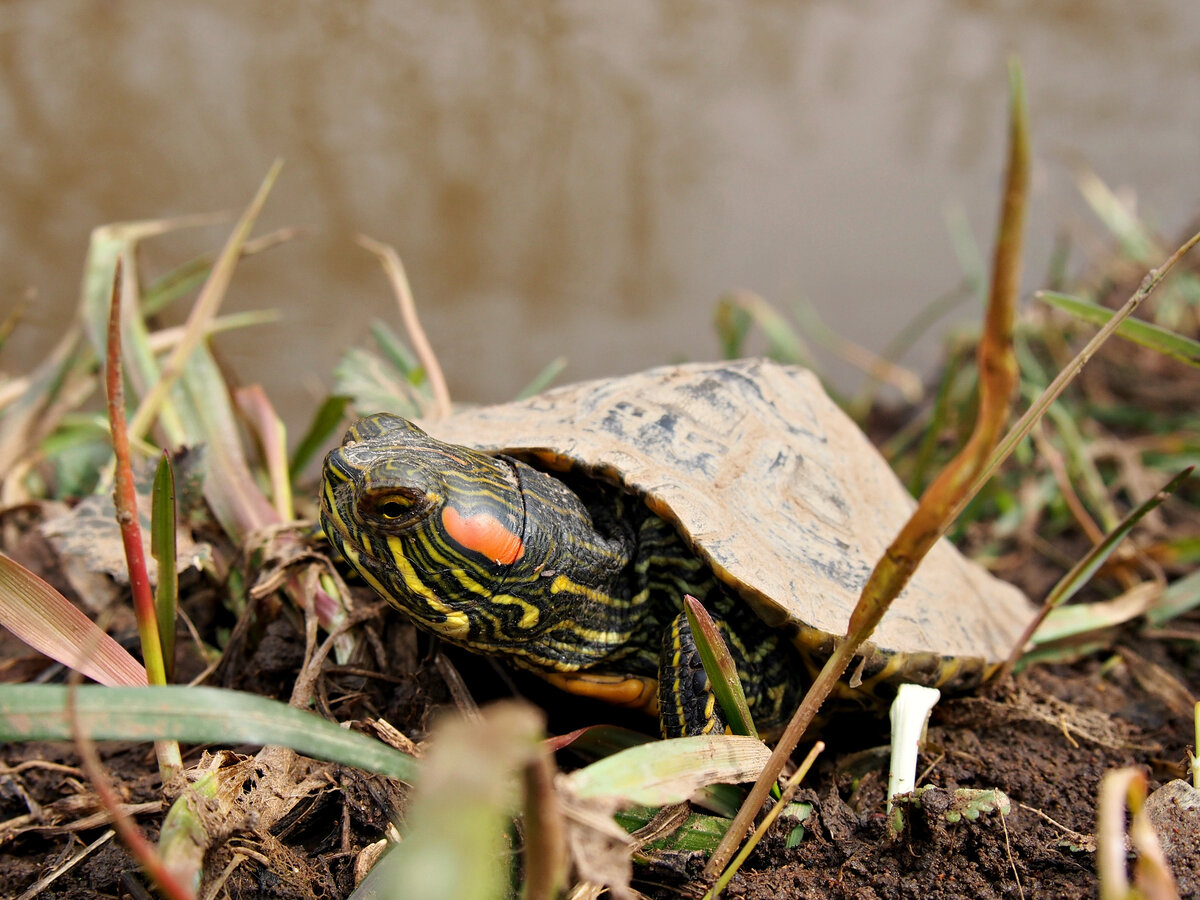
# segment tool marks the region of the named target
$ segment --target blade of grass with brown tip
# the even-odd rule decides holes
[[[1013,325],[1020,279],[1024,219],[1030,173],[1030,151],[1023,85],[1019,66],[1014,60],[1010,65],[1010,105],[1008,162],[984,333],[979,347],[980,397],[976,426],[965,446],[924,493],[915,511],[874,569],[850,618],[847,634],[821,670],[787,726],[758,781],[753,786],[723,841],[704,868],[703,878],[712,880],[723,870],[747,831],[788,758],[857,652],[911,576],[917,565],[983,483],[978,476],[1007,420],[1018,373],[1012,348]]]
[[[688,621],[709,682],[731,729],[735,734],[756,737],[758,733],[754,725],[735,663],[714,621],[700,602],[689,593],[685,597],[684,610]]]
[[[0,554],[0,624],[29,646],[103,685],[114,686],[143,686],[147,684],[146,671],[139,662],[77,607],[45,581],[7,556]]]

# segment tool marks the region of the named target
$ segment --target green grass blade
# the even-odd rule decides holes
[[[530,382],[517,393],[516,400],[522,400],[540,393],[551,385],[566,367],[567,363],[567,357],[559,356],[546,365]]]
[[[714,621],[700,602],[690,595],[686,595],[684,609],[707,676],[731,730],[736,734],[750,736],[757,734],[735,663]]]
[[[1038,614],[1029,624],[996,677],[1002,681],[1014,668],[1024,648],[1045,620],[1050,611],[1072,597],[1085,585],[1137,523],[1179,488],[1192,473],[1193,468],[1189,467],[1174,477],[1161,489],[1129,513],[1121,523],[1072,567],[1048,594]]]
[[[1147,613],[1147,619],[1153,626],[1161,626],[1172,619],[1200,606],[1200,569],[1170,584]]]
[[[1140,520],[1164,501],[1166,497],[1175,492],[1194,470],[1190,466],[1175,476],[1161,489],[1129,513],[1117,528],[1108,533],[1103,541],[1094,547],[1067,573],[1051,591],[1045,603],[1052,608],[1066,601],[1082,588]]]
[[[289,467],[293,480],[298,478],[317,453],[333,435],[342,422],[349,400],[348,396],[332,395],[325,399],[314,415],[306,431],[295,449],[289,462]]]
[[[1125,339],[1195,367],[1200,367],[1200,342],[1150,322],[1128,317],[1118,325],[1116,334]],[[1068,295],[1050,291],[1039,291],[1035,295],[1038,299],[1094,325],[1104,327],[1115,315],[1113,310]]]
[[[174,740],[194,743],[283,745],[311,757],[333,761],[411,782],[418,769],[414,759],[376,740],[280,702],[244,692],[202,687],[166,686],[132,688],[86,685],[75,688],[76,715],[83,731],[96,740],[153,741]],[[0,689],[0,741],[72,740],[71,720],[68,712],[69,688],[61,685],[7,685]]]
[[[158,629],[167,681],[173,681],[175,657],[175,626],[178,596],[178,579],[176,559],[176,501],[174,477],[169,455],[164,451],[156,468],[152,492],[151,551],[157,565],[157,575],[155,587],[155,604],[158,622]]]
[[[692,812],[681,825],[669,834],[646,845],[649,849],[681,853],[712,852],[728,827],[729,819]],[[662,810],[654,807],[636,806],[615,812],[614,818],[621,827],[631,833],[648,825]]]
[[[776,308],[763,298],[749,291],[733,291],[721,297],[717,306],[715,323],[724,354],[731,358],[743,354],[745,338],[751,326],[757,324],[767,342],[766,356],[781,362],[799,364],[812,368],[812,356],[799,332]]]
[[[416,357],[385,321],[375,320],[370,327],[371,334],[385,359],[401,373],[411,385],[419,385],[426,380],[425,373]]]

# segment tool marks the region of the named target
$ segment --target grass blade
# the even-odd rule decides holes
[[[753,850],[757,846],[778,817],[788,806],[802,781],[807,775],[816,759],[825,748],[824,742],[817,741],[796,771],[788,780],[780,797],[733,860],[705,896],[705,900],[717,900],[720,893],[729,883]]]
[[[571,773],[567,778],[575,795],[582,797],[616,797],[635,804],[658,805],[683,802],[697,790],[713,783],[738,783],[755,779],[770,755],[766,746],[756,738],[731,735],[704,735],[673,739],[632,747]]]
[[[432,390],[434,405],[431,415],[440,418],[450,414],[451,402],[442,369],[421,325],[417,313],[415,303],[403,264],[395,249],[363,235],[359,235],[357,240],[360,245],[376,255],[392,285],[400,310],[401,317],[413,348],[424,369]]]
[[[1047,595],[1039,612],[1029,624],[1014,646],[1009,657],[995,676],[998,684],[1010,675],[1029,641],[1050,611],[1076,594],[1089,580],[1139,521],[1179,488],[1192,475],[1193,467],[1189,467],[1174,477],[1157,492],[1129,513],[1121,523],[1072,567]]]
[[[217,259],[188,318],[184,336],[164,366],[161,376],[141,403],[129,427],[130,433],[136,436],[144,434],[153,420],[171,387],[184,371],[185,363],[204,338],[208,322],[215,317],[230,281],[242,248],[283,165],[277,160],[268,172],[256,195],[241,216]]]
[[[1148,621],[1155,626],[1160,626],[1190,610],[1200,606],[1200,569],[1170,584],[1147,613]]]
[[[178,578],[176,552],[176,501],[174,476],[169,455],[164,451],[156,468],[152,493],[151,553],[157,564],[157,575],[155,589],[155,606],[157,614],[158,628],[167,682],[173,681],[175,660],[175,626],[178,598]]]
[[[350,399],[345,396],[334,395],[326,398],[312,418],[308,428],[293,453],[289,463],[289,467],[293,480],[297,479],[317,453],[332,436],[341,423]]]
[[[238,406],[254,429],[267,467],[275,513],[280,521],[286,522],[295,519],[286,448],[286,427],[274,409],[266,393],[259,384],[236,389],[235,395]]]
[[[744,339],[752,324],[757,324],[767,341],[767,356],[778,361],[802,365],[812,368],[812,356],[799,333],[768,301],[751,291],[738,290],[723,295],[718,302],[715,321],[724,354],[731,358],[742,354]]]
[[[95,740],[174,741],[221,744],[244,743],[287,746],[308,756],[339,762],[409,782],[415,778],[417,767],[414,759],[376,740],[341,727],[315,715],[257,695],[222,689],[171,685],[139,688],[84,685],[75,689],[76,717],[83,731]],[[66,685],[7,685],[0,693],[0,741],[70,740],[72,736]]]
[[[517,393],[515,400],[521,400],[526,399],[542,392],[556,379],[567,366],[567,357],[559,356],[546,365],[536,376]]]
[[[1200,342],[1153,323],[1128,317],[1119,323],[1116,330],[1118,336],[1137,344],[1195,367],[1200,367]],[[1116,314],[1113,310],[1068,295],[1050,291],[1039,291],[1035,295],[1038,299],[1094,325],[1106,326]]]
[[[43,580],[7,556],[0,554],[0,624],[29,646],[103,685],[145,686],[146,671],[134,657],[61,594]]]
[[[714,621],[700,602],[690,594],[685,596],[684,609],[709,682],[730,727],[734,734],[756,737],[758,733],[754,725],[735,663]]]

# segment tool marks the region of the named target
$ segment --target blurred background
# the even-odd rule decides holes
[[[1171,239],[1196,216],[1200,188],[1200,5],[1190,0],[1064,0],[720,3],[341,0],[337,3],[212,0],[150,4],[113,0],[10,0],[0,6],[0,314],[26,302],[25,322],[0,358],[7,372],[22,372],[47,353],[75,308],[89,231],[101,223],[241,208],[277,155],[287,162],[257,230],[303,225],[307,235],[241,264],[224,310],[278,307],[283,322],[219,338],[221,353],[245,382],[261,381],[295,426],[306,421],[343,349],[366,340],[372,319],[397,320],[391,292],[374,258],[353,242],[358,231],[395,246],[405,261],[424,323],[458,400],[490,401],[511,397],[554,357],[567,356],[566,381],[718,354],[712,320],[717,298],[730,287],[752,289],[785,310],[806,302],[841,336],[875,350],[964,276],[953,242],[969,233],[988,255],[1003,165],[1007,56],[1015,51],[1023,61],[1037,153],[1025,284],[1042,284],[1057,237],[1070,235],[1077,263],[1102,232],[1075,186],[1080,165],[1092,169]],[[147,247],[146,266],[157,273],[223,241],[229,224],[158,238]],[[934,360],[943,321],[902,360],[919,370]],[[851,390],[859,376],[846,364],[825,359],[834,381]],[[951,318],[971,322],[979,307],[971,298]]]

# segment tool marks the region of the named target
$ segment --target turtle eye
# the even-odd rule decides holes
[[[426,505],[424,495],[416,495],[393,490],[373,496],[367,495],[362,510],[375,519],[390,523],[399,523],[411,520],[418,516]]]
[[[379,515],[386,519],[395,519],[402,518],[408,512],[411,507],[410,503],[402,502],[401,500],[393,498],[385,501],[375,508]]]

